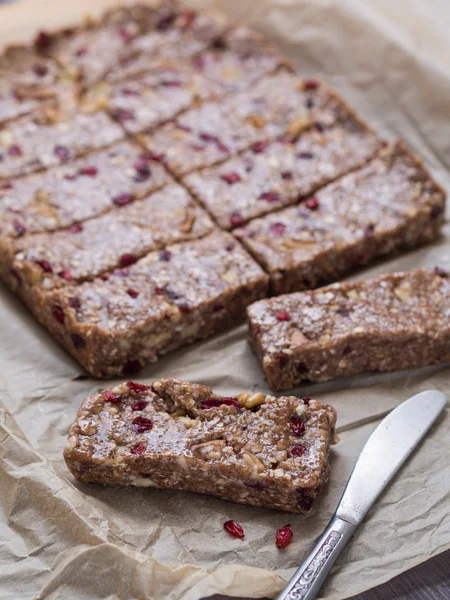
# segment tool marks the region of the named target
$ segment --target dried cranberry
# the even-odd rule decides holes
[[[151,171],[148,165],[148,162],[142,159],[138,159],[133,165],[136,172],[136,174],[133,180],[139,183],[147,180],[151,176]]]
[[[193,57],[191,62],[194,68],[198,70],[203,70],[205,66],[205,60],[203,56],[200,55],[196,55],[198,56]]]
[[[292,172],[288,171],[284,171],[282,172],[281,173],[281,178],[284,180],[291,180],[293,179],[293,175]]]
[[[224,397],[221,399],[221,403],[222,405],[233,406],[239,409],[243,408],[242,407],[240,403],[238,402],[236,398],[232,397]]]
[[[297,436],[301,436],[305,430],[305,426],[304,422],[301,418],[301,417],[297,415],[293,415],[290,419],[290,426],[293,433]]]
[[[13,223],[13,227],[17,235],[17,236],[21,237],[22,236],[26,233],[26,228],[22,223],[17,220],[14,220]]]
[[[125,96],[139,96],[141,95],[139,91],[131,88],[122,88],[121,93]]]
[[[201,140],[207,142],[211,142],[215,144],[218,150],[224,153],[229,153],[229,148],[224,144],[221,141],[217,136],[207,133],[200,133],[199,136]]]
[[[181,21],[179,22],[179,26],[181,29],[185,29],[192,25],[193,21],[195,20],[197,16],[197,11],[188,9],[184,11],[184,12],[181,16]]]
[[[250,481],[244,483],[246,487],[248,487],[256,490],[261,491],[265,488],[264,484],[258,481]]]
[[[280,367],[286,366],[287,365],[289,361],[289,357],[284,353],[283,352],[279,352],[274,355],[275,360],[279,363]]]
[[[449,276],[449,273],[443,269],[438,266],[436,266],[433,271],[434,273],[435,274],[443,278],[445,278]]]
[[[112,392],[111,390],[105,390],[101,393],[104,399],[104,400],[113,403],[117,403],[121,401],[122,400],[122,396],[120,394]]]
[[[54,149],[54,153],[58,158],[61,161],[65,161],[69,159],[71,155],[71,153],[69,149],[65,146],[61,145],[57,145]]]
[[[75,310],[79,310],[81,307],[81,302],[79,298],[77,297],[73,297],[69,299],[69,306]]]
[[[145,409],[148,404],[147,402],[143,401],[138,401],[133,403],[132,402],[131,407],[132,411],[141,411]]]
[[[151,388],[150,387],[146,385],[137,383],[136,382],[128,381],[126,385],[131,390],[137,393],[139,393],[147,391]]]
[[[235,244],[232,242],[230,243],[229,243],[225,246],[225,250],[228,252],[230,252],[235,248]]]
[[[62,325],[64,324],[65,319],[65,315],[62,309],[58,306],[54,306],[52,312],[54,318]]]
[[[124,27],[119,27],[118,29],[118,33],[121,38],[124,42],[128,42],[132,37],[132,34]]]
[[[313,159],[314,157],[313,153],[307,151],[303,151],[296,154],[296,157],[302,159]]]
[[[279,222],[275,222],[275,223],[270,224],[269,228],[270,232],[276,235],[283,235],[286,229],[286,227],[283,223]]]
[[[364,235],[364,237],[368,239],[372,239],[374,237],[375,225],[371,224],[365,228]]]
[[[297,501],[300,508],[305,511],[309,511],[312,507],[314,501],[314,497],[313,497],[308,489],[297,488],[296,492],[297,496]]]
[[[170,14],[159,20],[155,25],[156,29],[160,31],[165,31],[170,28],[173,24],[175,19],[175,15],[171,14]]]
[[[305,405],[309,406],[311,399],[310,397],[302,397],[301,399]]]
[[[86,47],[82,47],[77,50],[76,50],[75,54],[77,57],[81,57],[87,54],[87,49]]]
[[[119,263],[121,267],[125,267],[129,266],[133,264],[137,261],[137,257],[135,255],[130,253],[126,253],[121,256],[119,260]]]
[[[239,525],[236,521],[232,520],[228,520],[223,524],[224,530],[234,537],[241,539],[244,538],[244,531],[241,525]]]
[[[309,90],[316,90],[319,84],[317,80],[315,79],[309,78],[311,79],[305,79],[304,82],[304,89]]]
[[[48,48],[51,43],[51,35],[44,31],[39,31],[34,40],[34,44],[36,48],[41,50],[47,48]]]
[[[138,373],[142,368],[141,364],[136,360],[129,360],[124,363],[123,368],[123,374],[126,375],[132,375]]]
[[[40,77],[42,77],[46,75],[48,71],[48,67],[44,64],[42,63],[35,63],[32,67],[33,72]]]
[[[135,444],[137,445],[132,446],[130,450],[132,454],[139,455],[143,454],[145,452],[146,448],[146,444],[142,443]]]
[[[18,156],[22,156],[23,154],[22,150],[20,146],[15,144],[8,147],[7,152],[9,156],[18,157]]]
[[[304,446],[300,445],[293,445],[290,450],[292,456],[296,457],[300,457],[304,454],[306,449]]]
[[[73,343],[76,349],[80,349],[85,347],[86,346],[86,342],[84,339],[84,338],[77,334],[72,334],[71,337]]]
[[[274,191],[268,191],[260,194],[259,199],[261,199],[267,201],[271,203],[278,202],[280,199],[280,195],[278,192]]]
[[[289,314],[285,311],[279,311],[276,315],[277,320],[280,321],[290,321],[291,318]]]
[[[317,210],[319,206],[319,202],[317,198],[318,197],[310,197],[312,198],[308,198],[305,202],[305,205],[308,209],[313,210]]]
[[[143,433],[152,429],[153,425],[152,420],[142,416],[137,416],[132,422],[132,426],[133,430],[137,433]]]
[[[221,174],[221,179],[230,185],[241,181],[241,177],[238,173],[234,172],[229,172],[231,173],[226,173],[222,175]]]
[[[112,112],[112,117],[121,122],[131,120],[135,120],[135,115],[134,111],[130,110],[127,110],[119,108],[115,108]]]
[[[190,144],[190,146],[194,151],[199,152],[203,151],[205,150],[205,146],[200,144],[192,143],[194,144]]]
[[[81,224],[75,224],[70,227],[69,227],[68,231],[73,234],[81,232],[83,229],[83,225]]]
[[[42,261],[37,261],[37,263],[45,272],[49,273],[53,273],[53,270],[49,262],[45,260],[40,260]]]
[[[285,549],[291,542],[293,537],[293,533],[290,524],[288,524],[283,527],[277,530],[276,535],[276,547],[279,549]]]
[[[264,152],[268,146],[268,142],[260,141],[256,142],[251,145],[251,150],[256,154]]]
[[[229,397],[225,397],[221,399],[217,398],[210,398],[200,401],[200,408],[203,410],[207,410],[218,407],[224,405],[233,406],[237,408],[242,408],[239,402],[235,398]]]
[[[149,154],[149,158],[157,162],[164,163],[165,158],[165,154],[164,153],[160,153],[150,152]]]
[[[104,273],[99,276],[102,281],[106,281],[109,280],[110,276],[110,274],[108,273]]]
[[[239,225],[242,224],[243,220],[242,215],[238,212],[233,212],[230,217],[230,225],[234,227]]]
[[[69,270],[65,269],[64,269],[58,273],[59,277],[60,277],[66,280],[70,280],[73,278],[71,273]]]
[[[127,294],[131,297],[133,298],[137,298],[139,296],[139,292],[136,290],[131,288],[127,290]]]
[[[98,171],[96,167],[92,166],[87,166],[79,169],[78,173],[81,175],[85,176],[94,177],[97,175]]]
[[[325,126],[324,124],[320,122],[316,122],[315,125],[316,130],[320,132],[323,132],[325,130]]]
[[[113,202],[118,206],[123,206],[127,205],[131,203],[135,200],[135,196],[133,194],[127,193],[121,193],[113,198]]]
[[[171,260],[172,254],[169,250],[164,249],[159,252],[159,260],[166,262],[168,262]]]
[[[182,83],[179,79],[164,79],[159,82],[159,86],[160,85],[164,87],[179,87],[183,84]],[[191,131],[191,128],[188,127],[183,125],[178,126],[178,123],[177,126],[178,128],[187,131]]]
[[[13,186],[11,182],[5,182],[0,184],[0,191],[7,190],[9,190],[13,188]]]

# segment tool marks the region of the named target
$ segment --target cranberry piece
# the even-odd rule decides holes
[[[53,273],[53,270],[49,262],[45,260],[41,260],[43,261],[37,261],[37,263],[44,271],[45,272],[49,273]]]
[[[65,315],[62,309],[58,306],[54,306],[52,312],[54,318],[62,325],[64,324],[65,319]]]
[[[258,481],[252,481],[248,482],[245,482],[245,486],[256,490],[261,491],[265,488],[264,484]]]
[[[48,71],[48,67],[44,64],[42,63],[35,63],[32,67],[33,72],[40,77],[42,77],[46,75]]]
[[[136,174],[133,180],[139,183],[144,181],[148,179],[151,175],[151,171],[148,165],[148,162],[143,159],[138,159],[133,166],[136,171]]]
[[[142,443],[135,444],[137,445],[132,446],[130,450],[132,454],[139,455],[143,454],[145,452],[146,448],[146,444]]]
[[[137,393],[139,393],[147,391],[151,388],[150,387],[146,385],[137,383],[136,382],[128,381],[126,385],[131,390]]]
[[[126,253],[121,256],[119,260],[120,267],[127,267],[133,264],[137,261],[137,257],[133,254],[129,253]]]
[[[120,394],[112,392],[111,390],[105,390],[101,393],[104,399],[104,400],[113,403],[117,403],[121,401],[122,400],[122,396]]]
[[[11,182],[7,182],[0,184],[0,191],[7,190],[9,190],[13,188],[13,186]]]
[[[72,334],[71,336],[72,342],[74,345],[76,349],[81,349],[85,347],[86,345],[84,338],[77,334]]]
[[[300,445],[293,445],[290,450],[292,456],[296,457],[300,457],[304,454],[306,449],[304,446]]]
[[[149,155],[149,159],[153,160],[157,162],[164,163],[165,158],[165,154],[164,153],[160,153],[150,152]]]
[[[281,174],[281,178],[284,180],[291,180],[293,179],[293,175],[292,172],[288,171],[283,171]]]
[[[221,399],[221,403],[222,405],[233,406],[239,409],[243,408],[242,407],[240,403],[238,402],[236,398],[232,397],[225,397]]]
[[[117,108],[112,111],[112,114],[113,118],[121,122],[131,120],[135,120],[135,115],[134,111],[122,109],[121,108]]]
[[[301,417],[297,415],[293,415],[290,419],[290,426],[293,433],[297,436],[301,436],[305,430],[305,426],[304,422],[301,418]]]
[[[165,31],[170,28],[173,24],[175,19],[175,15],[171,14],[165,17],[160,19],[156,24],[156,29],[160,31]]]
[[[57,145],[54,149],[54,153],[58,158],[61,161],[66,161],[70,158],[71,154],[70,150],[65,146],[61,145]]]
[[[289,314],[285,311],[279,311],[276,315],[277,320],[280,321],[290,321],[291,318]]]
[[[304,152],[300,152],[296,154],[296,157],[302,159],[313,159],[314,157],[313,153],[305,151]]]
[[[191,132],[192,130],[191,128],[176,121],[175,121],[174,125],[176,128],[186,132]]]
[[[207,142],[211,142],[215,144],[218,150],[224,153],[229,153],[229,148],[224,144],[221,141],[217,136],[207,133],[200,133],[199,136],[201,140]]]
[[[200,401],[200,408],[203,410],[207,410],[218,407],[222,405],[233,406],[237,408],[241,409],[242,407],[238,401],[234,398],[230,397],[225,397],[221,399],[211,398]]]
[[[317,210],[319,206],[319,202],[317,198],[318,197],[310,197],[312,198],[308,198],[305,202],[305,205],[308,209],[313,210]]]
[[[203,70],[205,66],[205,60],[203,56],[198,55],[193,58],[191,62],[192,62],[193,67],[198,70]]]
[[[196,11],[188,9],[183,12],[182,16],[181,21],[178,26],[182,29],[185,29],[191,26],[194,20],[196,19],[197,15]]]
[[[234,172],[232,172],[221,175],[221,179],[230,185],[241,181],[241,177],[238,173]]]
[[[77,297],[73,297],[69,299],[69,306],[75,310],[79,310],[81,307],[81,302],[79,298]]]
[[[258,154],[259,153],[263,153],[269,145],[268,142],[261,141],[257,141],[259,142],[256,142],[251,145],[251,149],[254,153]]]
[[[265,200],[271,203],[278,202],[280,199],[280,195],[278,192],[274,191],[268,191],[260,194],[259,199]]]
[[[286,228],[286,227],[283,223],[279,222],[275,222],[275,223],[270,224],[269,230],[276,235],[281,235],[285,232]]]
[[[139,96],[141,95],[139,91],[131,88],[122,88],[121,93],[125,96]]]
[[[20,146],[15,144],[16,145],[11,145],[7,150],[7,152],[9,156],[18,157],[24,155]]]
[[[138,373],[142,368],[141,364],[136,360],[130,360],[126,361],[123,367],[123,374],[126,375],[132,375]]]
[[[124,42],[128,42],[132,37],[132,34],[124,27],[119,27],[118,29],[118,33],[121,38]]]
[[[281,367],[285,366],[287,365],[289,361],[289,358],[285,353],[281,352],[277,352],[274,357],[278,362]]]
[[[85,47],[80,47],[75,53],[75,54],[77,57],[81,57],[87,54],[87,48]]]
[[[315,125],[316,131],[323,132],[325,129],[325,125],[323,123],[319,122],[315,123]]]
[[[364,235],[364,237],[368,239],[372,239],[374,237],[375,225],[371,224],[365,228]]]
[[[137,298],[139,296],[139,292],[136,290],[131,288],[127,290],[127,294],[131,297],[133,298]]]
[[[143,401],[139,401],[132,403],[131,407],[132,411],[142,411],[148,404],[147,402]]]
[[[297,496],[297,501],[299,506],[302,510],[307,511],[311,510],[314,501],[314,497],[311,494],[308,489],[297,488],[296,492]]]
[[[59,277],[60,277],[66,280],[70,280],[73,278],[71,273],[69,270],[65,269],[62,270],[62,271],[58,273]]]
[[[169,250],[164,249],[159,252],[159,258],[161,261],[168,262],[171,260],[172,254]]]
[[[225,250],[228,252],[230,252],[235,248],[235,244],[232,242],[230,243],[229,243],[225,246]]]
[[[238,225],[242,224],[243,220],[242,215],[238,212],[233,212],[230,217],[230,223],[232,227],[238,226]]]
[[[166,87],[179,87],[183,84],[180,80],[176,79],[164,79],[159,82],[159,85]],[[176,124],[177,127],[183,130],[187,131],[191,131],[191,128],[181,125]]]
[[[152,429],[153,425],[152,420],[145,417],[140,416],[135,418],[132,422],[132,426],[133,430],[137,433],[143,433]]]
[[[34,40],[34,44],[37,49],[42,50],[49,47],[51,43],[51,37],[47,32],[43,31],[39,31]]]
[[[436,266],[433,271],[435,274],[443,278],[445,278],[449,276],[448,272],[438,266]]]
[[[290,523],[277,530],[276,535],[276,547],[279,549],[285,549],[289,545],[293,538],[293,534]]]
[[[239,525],[236,521],[232,520],[228,520],[223,524],[224,530],[232,536],[240,539],[244,538],[244,531],[241,525]]]
[[[310,397],[302,397],[301,399],[305,405],[309,406],[311,399]]]
[[[314,90],[318,88],[319,84],[317,80],[315,79],[309,78],[311,79],[305,79],[304,82],[304,88],[307,90]]]
[[[98,174],[98,171],[96,167],[92,166],[87,166],[79,169],[78,173],[81,175],[85,176],[94,177]]]
[[[18,237],[19,237],[23,236],[26,232],[26,228],[25,227],[22,223],[17,220],[14,220],[13,223],[13,227]]]
[[[81,224],[75,224],[70,227],[69,227],[68,231],[73,234],[81,232],[83,229],[83,225]]]
[[[193,150],[197,152],[201,152],[201,151],[205,150],[205,146],[204,145],[193,143],[195,144],[191,144],[190,146]]]
[[[105,281],[109,280],[110,276],[110,274],[108,273],[104,273],[100,275],[100,279],[104,281]]]
[[[127,205],[131,203],[135,200],[135,196],[133,194],[127,193],[121,193],[113,198],[113,202],[118,206],[123,206]]]

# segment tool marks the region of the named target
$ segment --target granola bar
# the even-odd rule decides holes
[[[323,188],[312,197],[295,206],[253,221],[234,232],[270,274],[273,294],[278,294],[312,288],[337,280],[351,270],[367,264],[379,257],[387,256],[431,242],[438,236],[443,222],[445,203],[445,193],[433,180],[421,163],[402,142],[398,141],[382,150],[379,155],[362,168]]]
[[[99,215],[116,206],[123,206],[156,190],[172,180],[160,163],[154,160],[137,145],[123,141],[115,144],[104,150],[97,151],[66,164],[20,178],[0,183],[0,211],[2,216],[0,226],[0,236],[20,237],[26,233],[42,232],[71,227],[76,231],[80,222]]]
[[[145,198],[114,209],[105,214],[61,231],[24,236],[15,241],[0,238],[0,253],[3,258],[1,270],[5,271],[3,279],[13,278],[21,280],[23,294],[26,288],[37,286],[41,289],[48,290],[78,282],[92,279],[106,272],[120,267],[125,257],[133,256],[135,260],[154,250],[182,241],[199,238],[211,232],[215,227],[207,213],[197,205],[186,190],[177,184],[172,184]]]
[[[110,144],[122,138],[124,134],[120,126],[113,122],[107,114],[102,112],[91,114],[85,114],[81,112],[74,113],[62,120],[52,113],[50,121],[48,112],[38,109],[38,111],[0,127],[0,179],[7,179],[60,164],[77,157]]]
[[[312,399],[290,396],[278,398],[260,393],[243,392],[234,397],[224,397],[216,394],[207,386],[170,379],[164,379],[149,386],[132,382],[124,383],[85,399],[70,430],[64,454],[68,469],[81,482],[129,485],[140,487],[169,488],[209,494],[236,502],[300,513],[310,511],[315,498],[322,490],[330,475],[328,456],[330,444],[335,443],[336,412],[332,407]]]
[[[381,148],[383,142],[340,101],[335,101],[333,110],[326,109],[327,115],[318,114],[318,120],[294,142],[288,140],[254,143],[250,150],[217,166],[190,174],[183,179],[186,185],[215,218],[223,229],[232,229],[243,224],[251,219],[279,209],[284,206],[296,203],[309,195],[319,187],[364,164]]]
[[[272,139],[285,135],[290,139],[296,139],[301,132],[313,123],[317,112],[324,108],[328,103],[336,102],[336,97],[325,86],[314,80],[303,80],[292,74],[283,71],[266,77],[256,84],[252,90],[233,95],[221,102],[207,102],[180,115],[176,120],[157,129],[149,135],[141,137],[142,142],[153,152],[162,158],[173,173],[180,176],[193,170],[222,162],[230,156],[248,148],[254,143],[257,147]]]
[[[208,337],[244,319],[246,307],[252,302],[265,296],[267,292],[267,276],[232,236],[223,232],[214,232],[199,240],[183,242],[149,254],[136,262],[136,255],[124,254],[121,258],[119,268],[92,281],[46,292],[42,285],[28,286],[14,274],[6,280],[10,288],[22,298],[35,315],[86,369],[94,377],[109,377],[137,371],[142,366],[157,359],[159,355],[202,338]]]
[[[313,291],[290,294],[258,302],[248,308],[248,317],[252,341],[262,364],[268,383],[273,390],[287,389],[304,381],[315,382],[371,371],[390,371],[450,362],[450,278],[445,271],[437,269],[433,271],[422,270],[384,275],[362,282],[340,283]]]

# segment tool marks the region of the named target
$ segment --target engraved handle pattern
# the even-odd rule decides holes
[[[342,534],[336,531],[331,531],[310,562],[301,574],[286,598],[286,600],[303,600],[315,581],[317,576],[339,541],[342,537]]]

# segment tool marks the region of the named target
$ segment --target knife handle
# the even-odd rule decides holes
[[[336,560],[353,534],[357,526],[356,524],[351,524],[343,520],[336,516],[334,516],[315,546],[312,551],[300,567],[294,574],[284,589],[276,600],[313,600],[317,594],[324,581]]]

